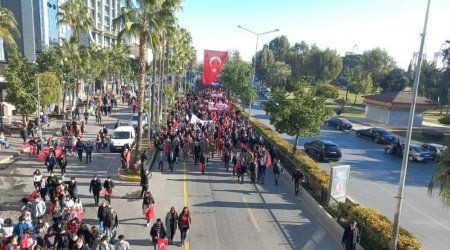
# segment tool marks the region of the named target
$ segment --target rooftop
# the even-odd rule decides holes
[[[400,91],[396,92],[391,92],[373,95],[364,96],[365,100],[369,100],[387,103],[396,104],[411,104],[412,100],[412,93],[408,92]],[[421,96],[417,96],[416,103],[416,104],[421,105],[436,105],[438,104],[434,101]]]

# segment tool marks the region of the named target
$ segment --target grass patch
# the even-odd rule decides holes
[[[446,112],[444,109],[441,116],[440,108],[435,110],[431,110],[424,112],[424,116],[423,120],[426,122],[432,123],[434,124],[443,125],[438,120],[444,116],[445,116]]]
[[[354,104],[355,97],[355,94],[353,94],[349,92],[347,97],[348,97],[347,103],[348,101],[349,103],[350,104]],[[344,98],[344,100],[346,95],[346,91],[345,89],[337,88],[339,94],[339,98]],[[365,98],[360,95],[359,94],[356,98],[356,102],[355,104],[363,104],[364,99]]]
[[[359,118],[365,118],[365,111],[363,110],[353,108],[349,107],[345,107],[344,110],[344,112],[339,116],[344,117],[346,117],[350,118],[354,117]],[[332,109],[334,115],[336,111],[340,109],[340,105],[334,104],[327,104],[326,106]]]
[[[441,140],[433,140],[423,136],[421,133],[421,129],[413,129],[412,136],[411,134],[411,139],[417,141],[425,143],[434,143],[441,144],[447,146],[449,146],[450,144],[450,132],[444,132],[444,138]],[[406,135],[406,130],[393,130],[392,133],[405,137]]]

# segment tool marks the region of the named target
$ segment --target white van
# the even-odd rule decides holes
[[[118,151],[122,151],[124,147],[128,144],[130,148],[134,145],[136,136],[134,127],[132,126],[119,126],[113,133],[111,137],[110,138],[110,152]]]

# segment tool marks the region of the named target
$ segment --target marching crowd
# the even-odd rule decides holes
[[[2,241],[0,250],[35,249],[131,249],[123,234],[119,235],[115,245],[111,245],[114,241],[120,220],[111,203],[114,183],[109,175],[102,184],[97,175],[93,176],[89,186],[89,192],[93,194],[94,204],[98,206],[97,213],[98,225],[89,227],[83,221],[83,205],[77,194],[77,181],[75,176],[66,181],[67,163],[67,155],[77,153],[79,161],[82,162],[84,152],[86,165],[90,161],[94,146],[88,139],[85,143],[81,141],[88,119],[85,115],[85,120],[80,122],[80,128],[76,121],[63,125],[61,130],[62,137],[55,142],[51,141],[52,145],[44,159],[48,176],[44,176],[39,169],[34,172],[33,177],[34,189],[30,195],[22,200],[23,204],[17,224],[8,218],[1,222],[0,234]],[[167,121],[154,137],[155,151],[148,165],[144,164],[148,159],[145,151],[141,157],[141,187],[142,210],[148,228],[155,217],[155,199],[148,189],[148,175],[156,165],[160,171],[164,171],[165,164],[172,172],[179,159],[188,160],[191,156],[198,171],[205,175],[211,157],[220,157],[225,172],[231,171],[233,176],[237,176],[237,181],[242,184],[247,174],[251,184],[265,184],[267,168],[272,168],[277,186],[279,176],[284,170],[277,156],[277,149],[273,147],[267,148],[263,138],[243,117],[239,110],[234,107],[225,93],[220,89],[204,88],[188,94],[178,100]],[[172,206],[164,219],[157,218],[150,230],[150,236],[155,250],[161,243],[173,244],[174,235],[180,230],[180,245],[184,245],[191,222],[190,210],[185,206],[179,213]],[[106,147],[105,139],[108,132],[104,126],[98,133],[96,140],[97,151],[102,150]],[[122,166],[126,171],[129,167],[130,149],[126,147],[121,155]],[[136,108],[135,98],[125,91],[122,98],[135,112]],[[298,170],[292,179],[297,183],[303,178],[303,174]],[[60,177],[55,172],[55,166],[60,168]],[[104,195],[104,200],[100,202],[100,195]]]

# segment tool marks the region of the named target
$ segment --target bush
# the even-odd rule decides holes
[[[317,84],[315,88],[315,94],[316,96],[320,96],[329,99],[335,99],[339,97],[339,94],[337,89],[335,86],[325,83],[320,83],[322,84]]]
[[[352,220],[358,221],[360,223],[364,226],[366,234],[371,234],[369,239],[365,240],[361,239],[361,244],[367,249],[389,249],[389,246],[392,235],[393,224],[388,218],[381,214],[377,210],[370,208],[366,208],[357,204],[347,205],[346,207]],[[422,245],[413,235],[404,229],[400,227],[400,232],[398,237],[397,248],[399,250],[416,250],[421,249]],[[366,245],[364,244],[365,242],[370,244]],[[374,241],[376,238],[377,242]]]
[[[438,120],[441,124],[450,125],[450,115],[445,115],[447,116],[444,116],[438,119]]]
[[[439,131],[428,129],[425,129],[421,130],[421,135],[426,138],[432,140],[443,140],[444,136],[444,133]]]

